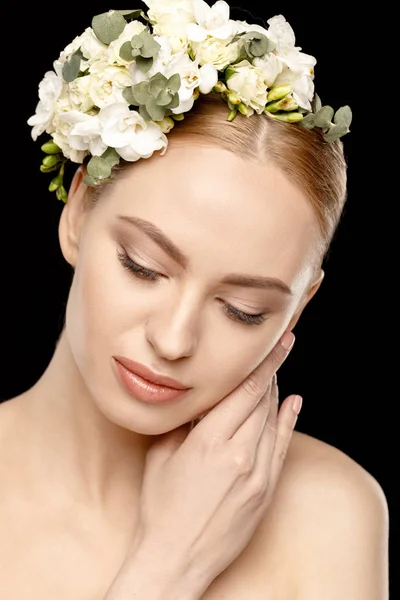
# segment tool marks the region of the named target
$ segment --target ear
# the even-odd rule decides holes
[[[293,316],[289,324],[288,329],[291,330],[295,327],[304,309],[309,302],[318,290],[324,278],[325,272],[321,269],[320,269],[308,291]]]
[[[62,252],[65,259],[72,267],[76,267],[79,251],[79,245],[81,232],[84,220],[90,208],[90,204],[88,196],[88,187],[83,181],[86,171],[85,166],[81,165],[75,173],[69,191],[67,201],[62,212],[59,223],[59,239]]]

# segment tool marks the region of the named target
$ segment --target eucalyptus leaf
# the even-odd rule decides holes
[[[172,92],[178,92],[181,86],[181,78],[179,73],[174,73],[168,80],[167,85],[168,89]]]
[[[156,121],[160,121],[164,118],[165,114],[165,109],[164,107],[158,106],[156,99],[152,98],[146,103],[146,109],[152,120]]]
[[[131,42],[128,41],[121,45],[121,46],[119,54],[122,59],[128,62],[133,61],[134,57],[133,51],[132,47]]]
[[[345,125],[332,125],[329,130],[329,131],[325,133],[323,137],[324,137],[325,141],[329,142],[333,142],[337,140],[344,135],[349,131],[348,127]]]
[[[110,166],[111,168],[116,165],[119,164],[120,160],[120,156],[117,151],[113,148],[112,147],[108,147],[106,151],[101,155],[101,158],[105,160]]]
[[[348,128],[349,128],[352,121],[352,113],[351,109],[347,104],[346,106],[339,108],[336,112],[334,116],[334,123],[338,125],[342,125]]]
[[[168,106],[169,109],[174,109],[178,107],[180,103],[180,101],[179,94],[177,93],[175,94],[174,94]]]
[[[147,104],[145,103],[150,100],[151,96],[148,90],[149,85],[149,81],[144,81],[134,85],[130,88],[134,100],[134,104],[138,106]]]
[[[127,87],[123,90],[122,94],[123,98],[131,105],[137,105],[132,92],[132,88],[131,87]]]
[[[161,46],[153,37],[149,30],[147,29],[139,34],[143,42],[143,45],[141,49],[141,56],[144,58],[155,58]]]
[[[326,105],[321,108],[315,115],[315,126],[321,128],[326,128],[330,126],[333,118],[334,113],[334,109],[330,106]]]
[[[152,118],[148,112],[145,106],[141,105],[139,108],[139,113],[142,118],[146,121],[148,122],[152,120]]]
[[[153,58],[145,58],[141,56],[137,56],[136,61],[137,66],[145,73],[147,73],[151,68],[153,64]]]
[[[109,45],[112,41],[116,40],[123,31],[126,25],[126,20],[120,11],[111,10],[96,16],[92,20],[92,28],[97,38],[104,44]]]
[[[64,63],[62,70],[62,75],[65,82],[69,83],[75,80],[78,76],[80,69],[81,62],[83,55],[80,49],[73,53],[69,60]]]
[[[144,44],[144,42],[142,38],[139,34],[137,34],[132,37],[130,44],[131,42],[131,48],[133,51],[137,51],[137,55],[140,55],[140,52]]]
[[[302,126],[308,129],[313,129],[315,126],[315,115],[312,113],[310,113],[303,117],[303,118],[300,123]]]
[[[93,156],[88,163],[87,167],[87,171],[90,176],[97,180],[104,179],[108,178],[111,174],[111,169],[110,165],[106,160],[99,156]]]
[[[91,186],[95,186],[96,184],[96,180],[94,177],[87,175],[83,178],[83,181],[86,185]]]
[[[149,84],[148,89],[151,96],[156,97],[160,94],[160,92],[166,89],[168,79],[163,74],[159,73],[156,73],[149,81]]]
[[[125,19],[125,20],[129,21],[133,20],[138,19],[144,15],[143,11],[140,9],[137,9],[133,10],[116,10],[116,12],[122,15]]]
[[[158,106],[168,106],[171,101],[173,97],[167,90],[162,90],[157,97],[156,101]]]
[[[316,92],[314,95],[314,97],[312,103],[312,111],[313,113],[317,113],[322,107],[322,103],[320,98]]]

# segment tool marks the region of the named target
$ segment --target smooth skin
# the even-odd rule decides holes
[[[75,271],[67,303],[65,327],[49,365],[37,383],[25,393],[0,405],[0,595],[13,600],[98,600],[105,597],[111,585],[125,585],[134,569],[143,576],[142,589],[155,581],[171,542],[170,524],[181,514],[184,529],[174,529],[174,542],[182,540],[181,553],[170,554],[176,575],[176,557],[184,556],[200,565],[191,593],[215,576],[202,598],[309,600],[387,600],[388,520],[386,499],[377,481],[350,458],[328,444],[291,430],[284,415],[293,419],[290,396],[281,406],[285,433],[278,443],[279,426],[270,426],[276,415],[260,401],[259,387],[247,386],[243,399],[236,394],[237,412],[218,409],[262,363],[267,362],[285,332],[293,330],[305,306],[318,290],[324,277],[317,261],[319,238],[315,215],[305,195],[275,167],[247,161],[225,149],[172,139],[166,155],[139,161],[118,180],[94,208],[89,206],[81,168],[76,174],[59,224],[60,251]],[[160,373],[175,377],[191,389],[176,402],[151,406],[130,396],[117,378],[113,366],[113,355],[130,357]],[[245,500],[260,507],[244,529],[240,511],[227,534],[225,505],[232,513]],[[225,282],[232,273],[273,278],[274,285],[263,288]],[[140,277],[122,265],[119,256],[125,253],[151,277]],[[273,446],[282,458],[291,439],[277,482],[272,466]],[[236,311],[266,317],[257,325],[239,322]],[[232,431],[235,418],[237,441],[232,457],[226,450],[230,443],[226,434]],[[175,251],[158,236],[150,236],[149,222],[173,242]],[[178,507],[174,486],[190,495],[191,501]],[[208,413],[188,435],[179,428]],[[219,460],[214,460],[218,443],[226,449]],[[207,501],[199,504],[194,490],[202,490]],[[272,368],[263,383],[265,390],[276,368]],[[262,484],[258,475],[271,460]],[[162,561],[156,564],[155,542]],[[208,559],[218,547],[219,558]],[[174,589],[173,600],[182,592]]]

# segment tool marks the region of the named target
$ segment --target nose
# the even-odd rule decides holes
[[[155,353],[160,357],[171,361],[190,356],[194,353],[198,342],[198,316],[198,312],[193,304],[182,299],[172,307],[170,303],[161,309],[160,307],[148,318],[146,329],[146,338],[153,348]]]

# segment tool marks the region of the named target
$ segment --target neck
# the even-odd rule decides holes
[[[136,433],[123,428],[110,421],[97,407],[81,376],[70,350],[64,330],[61,336],[49,365],[37,383],[20,397],[21,410],[22,443],[25,448],[29,443],[26,464],[30,487],[45,490],[51,488],[53,493],[60,493],[63,498],[73,499],[106,510],[120,510],[136,503],[140,492],[146,452],[156,437]]]

